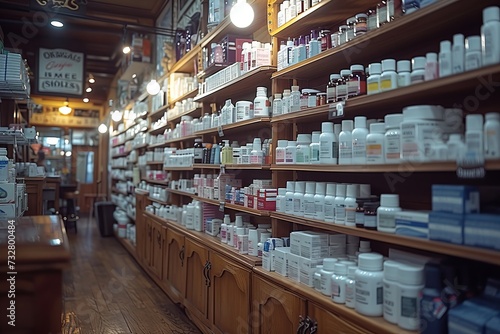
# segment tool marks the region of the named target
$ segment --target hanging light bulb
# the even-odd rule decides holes
[[[126,45],[128,46],[124,46],[122,50],[123,53],[126,54],[130,53],[131,49],[130,46]]]
[[[59,107],[59,112],[64,115],[66,115],[70,114],[72,110],[69,106],[69,103],[67,98],[63,106]]]
[[[84,97],[83,100],[84,103],[88,103],[89,102],[89,98],[88,97]]]
[[[118,122],[121,121],[123,115],[121,111],[117,110],[116,110],[112,112],[111,117],[114,122]]]
[[[231,21],[236,27],[241,28],[245,28],[249,26],[253,22],[254,16],[254,12],[252,7],[244,0],[238,0],[231,9],[230,13],[230,17]]]
[[[106,125],[107,124],[101,123],[98,128],[99,133],[103,134],[107,132],[108,129]]]
[[[91,84],[95,83],[95,79],[93,75],[91,74],[89,74],[89,77],[88,82]]]
[[[88,93],[92,92],[92,88],[90,86],[86,88],[86,92]]]
[[[156,95],[158,94],[160,90],[160,86],[158,82],[156,80],[152,79],[148,84],[146,88],[148,93],[151,95]]]

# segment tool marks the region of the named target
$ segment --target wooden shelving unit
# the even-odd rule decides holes
[[[252,131],[254,129],[259,128],[266,124],[270,122],[271,119],[268,117],[258,117],[230,124],[223,125],[220,129],[216,128],[213,128],[201,131],[197,131],[195,134],[196,136],[207,135],[214,135],[220,133],[221,129],[224,134],[232,132],[244,130],[248,131]]]

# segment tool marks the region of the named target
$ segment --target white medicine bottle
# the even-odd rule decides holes
[[[452,55],[452,73],[455,74],[461,73],[464,71],[465,57],[465,49],[464,34],[456,34],[453,36]],[[498,40],[500,37],[497,36]]]
[[[412,58],[412,67],[411,80],[411,84],[413,84],[426,81],[425,80],[425,75],[426,57],[419,57],[421,56]]]
[[[411,83],[411,62],[408,60],[401,60],[397,62],[397,86],[400,87],[405,87],[410,85]]]
[[[331,297],[334,303],[345,304],[346,294],[346,290],[345,292],[347,273],[347,267],[344,263],[336,262],[334,265],[334,273],[331,279]]]
[[[335,218],[334,220],[335,224],[344,225],[345,225],[345,201],[347,184],[337,184],[336,189],[336,195],[334,203],[335,203]]]
[[[367,120],[365,116],[358,116],[354,118],[354,122],[355,128],[352,132],[352,164],[366,164],[366,138],[369,132],[366,126],[366,120]]]
[[[344,201],[345,219],[345,225],[350,227],[356,226],[355,221],[355,217],[357,205],[356,198],[358,197],[358,193],[359,185],[355,184],[347,184],[346,196]]]
[[[292,214],[296,216],[304,216],[304,198],[306,183],[305,181],[296,181],[295,184],[295,190],[293,198],[293,212]]]
[[[292,86],[291,89],[290,99],[289,112],[296,112],[300,111],[300,98],[301,94],[299,90],[299,86]]]
[[[278,140],[276,149],[275,162],[277,164],[284,164],[285,162],[286,147],[288,146],[288,140]]]
[[[426,54],[425,80],[428,81],[433,80],[439,78],[438,60],[438,56],[436,53],[430,52]]]
[[[395,218],[395,214],[401,211],[401,208],[399,206],[399,194],[382,194],[380,200],[380,205],[377,210],[377,230],[380,231],[390,233],[395,233],[396,227]]]
[[[366,143],[366,164],[381,164],[385,163],[384,155],[385,131],[385,123],[371,123],[370,126],[370,132],[367,136]]]
[[[324,221],[330,223],[334,223],[335,219],[335,202],[336,190],[337,184],[333,183],[327,183],[326,188],[326,194],[324,198]]]
[[[308,181],[307,183],[306,181],[306,189],[305,193],[303,197],[303,216],[307,218],[314,218],[315,214],[315,194],[316,182],[312,182]]]
[[[376,253],[361,253],[358,258],[358,268],[355,274],[356,297],[355,308],[358,313],[368,316],[383,316],[383,255]]]
[[[400,308],[400,302],[398,280],[398,268],[401,263],[391,260],[386,260],[383,265],[384,270],[383,287],[384,311],[383,316],[385,320],[391,323],[396,324],[398,323],[398,316]]]
[[[320,162],[320,143],[319,143],[321,132],[319,131],[314,131],[313,130],[312,135],[311,143],[309,147],[310,151],[310,163],[313,164],[319,164]]]
[[[444,77],[448,76],[452,74],[452,68],[451,70],[452,63],[451,42],[447,40],[443,40],[445,41],[441,41],[440,46],[439,61],[438,65],[439,69],[439,77]]]
[[[492,112],[485,115],[486,120],[484,126],[484,141],[485,159],[496,159],[500,158],[500,113]]]
[[[450,134],[447,144],[447,160],[454,161],[456,161],[461,158],[465,149],[465,145],[461,134]]]
[[[223,243],[227,243],[227,236],[228,228],[230,224],[230,216],[227,214],[225,214],[224,217],[223,224],[221,224],[221,232],[220,230],[221,242]]]
[[[285,149],[285,163],[288,164],[295,164],[296,162],[296,141],[288,141],[288,143]]]
[[[314,199],[314,217],[312,218],[319,220],[324,220],[325,215],[324,210],[325,203],[326,187],[326,183],[324,182],[316,182],[316,185]]]
[[[380,88],[380,75],[382,72],[381,63],[373,63],[369,64],[369,76],[367,79],[367,93],[368,95],[378,93],[381,91]]]
[[[268,117],[269,115],[269,110],[270,104],[269,100],[267,96],[267,88],[265,87],[257,87],[257,91],[256,96],[254,100],[254,117]]]
[[[484,155],[484,136],[483,115],[479,114],[470,114],[466,116],[466,130],[465,134],[466,154],[466,159],[477,159],[481,160]]]
[[[346,293],[345,301],[345,305],[350,308],[354,308],[355,306],[355,273],[358,267],[354,266],[348,266],[348,272],[346,280],[346,285],[345,289]]]
[[[310,134],[298,134],[297,137],[297,141],[296,154],[295,163],[300,164],[306,164],[310,163],[310,147],[311,141],[312,139]]]
[[[295,182],[293,181],[287,181],[286,187],[285,200],[285,213],[288,214],[293,214],[293,202],[295,190]]]
[[[385,116],[384,120],[385,125],[384,146],[384,159],[385,163],[392,164],[396,164],[400,162],[401,150],[401,136],[400,125],[403,120],[403,114],[390,114]]]
[[[343,164],[347,165],[352,163],[352,138],[353,120],[342,120],[342,130],[339,136],[339,165]]]
[[[321,134],[319,138],[319,159],[320,164],[337,164],[337,160],[338,144],[333,131],[333,123],[329,122],[323,122],[322,127]]]
[[[382,92],[394,89],[398,87],[397,83],[398,79],[396,71],[396,61],[393,59],[383,59],[382,62],[382,73],[380,77],[380,89]]]
[[[481,40],[481,36],[468,36],[465,41],[465,70],[468,71],[476,69],[479,69],[482,65]]]
[[[331,295],[331,280],[332,276],[334,273],[335,264],[338,260],[334,258],[325,258],[323,261],[323,266],[321,270],[320,271],[321,278],[320,279],[320,289],[321,293],[330,297]]]
[[[273,100],[273,108],[272,112],[273,116],[275,116],[283,114],[283,105],[282,96],[280,93],[276,93]]]
[[[404,329],[411,330],[418,330],[420,327],[420,302],[419,300],[421,291],[424,287],[424,270],[423,266],[417,265],[399,264],[398,269],[398,289],[399,291],[398,296],[401,301],[398,312],[398,326]]]
[[[500,8],[496,6],[491,6],[483,9],[483,24],[481,28],[482,54],[483,60],[482,62],[484,66],[500,63]]]

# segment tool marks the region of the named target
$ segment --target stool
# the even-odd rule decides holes
[[[65,205],[63,207],[61,211],[63,220],[66,228],[68,228],[68,225],[72,224],[75,230],[75,233],[77,233],[77,222],[79,218],[79,208],[77,205],[77,199],[79,195],[79,190],[72,192],[65,192],[61,194],[61,198],[65,201]]]

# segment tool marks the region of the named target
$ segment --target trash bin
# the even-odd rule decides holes
[[[98,225],[101,236],[104,237],[113,236],[113,224],[116,222],[113,216],[113,213],[115,209],[115,204],[111,202],[97,202],[93,205],[95,205],[94,210],[96,217],[96,221]]]

